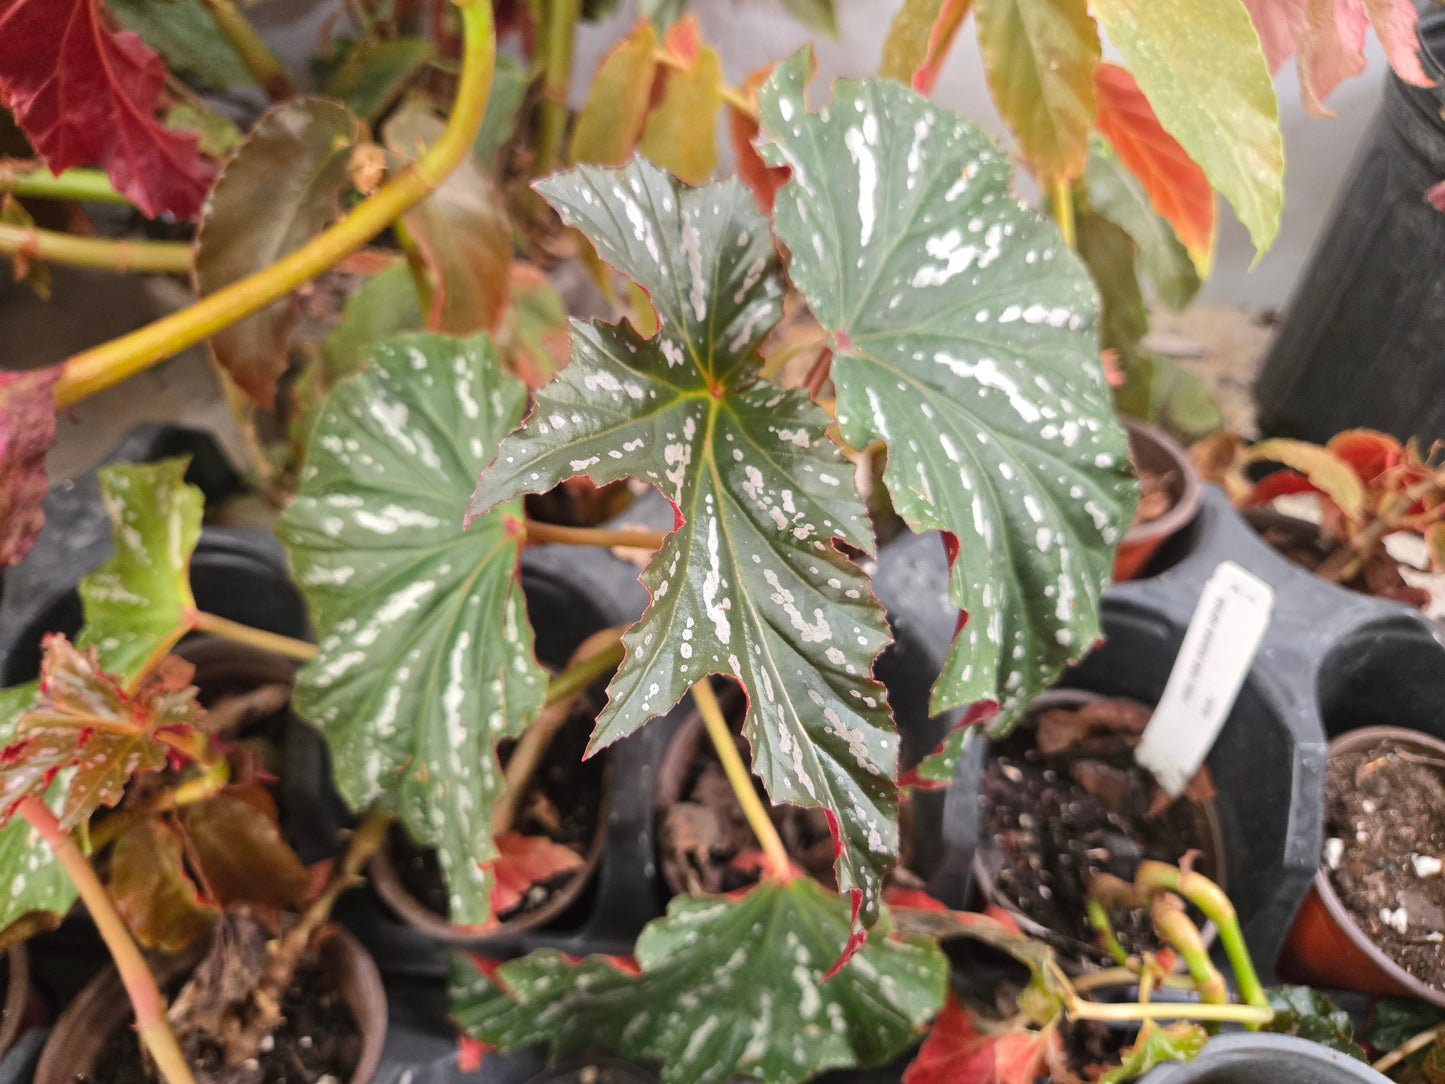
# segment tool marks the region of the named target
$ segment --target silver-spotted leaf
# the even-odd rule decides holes
[[[39,834],[22,818],[16,817],[0,831],[0,931],[30,912],[61,914],[69,910],[77,895],[72,882]],[[0,691],[0,747],[7,746],[15,739],[18,718],[36,704],[39,697],[39,682],[33,682]],[[57,779],[46,796],[47,804],[58,813],[62,806],[64,779]]]
[[[115,550],[111,557],[81,580],[79,588],[86,620],[76,645],[97,647],[102,669],[129,681],[191,629],[195,610],[189,579],[189,562],[200,535],[204,498],[199,489],[184,482],[188,456],[143,464],[116,464],[99,470],[103,504],[111,521]]]
[[[377,343],[366,370],[338,385],[325,402],[314,433],[299,493],[277,526],[320,637],[318,657],[299,672],[294,705],[319,725],[330,746],[336,779],[344,797],[357,809],[373,806],[395,812],[417,840],[436,847],[449,883],[451,919],[461,925],[482,925],[489,917],[490,876],[481,865],[496,853],[491,836],[492,808],[504,785],[494,750],[499,739],[516,736],[542,703],[547,676],[537,663],[517,570],[519,534],[508,527],[508,511],[498,511],[462,531],[460,517],[476,475],[495,453],[498,439],[518,422],[527,396],[522,382],[503,374],[490,341],[416,333]]]
[[[349,163],[352,149],[364,135],[364,125],[340,103],[320,98],[298,98],[279,104],[263,115],[223,170],[207,200],[198,233],[195,277],[198,294],[208,295],[276,262],[308,241],[336,215],[340,196],[350,184]],[[289,296],[219,330],[209,340],[215,358],[250,397],[265,408],[273,405],[277,381],[287,368],[289,336],[301,317]]]
[[[736,676],[750,693],[744,731],[753,748],[753,766],[775,801],[823,807],[836,821],[840,886],[860,892],[865,922],[877,918],[881,880],[896,848],[896,740],[883,689],[870,677],[873,660],[887,642],[886,624],[864,574],[833,547],[835,538],[871,551],[871,530],[852,484],[852,470],[825,433],[827,418],[801,391],[785,391],[758,378],[758,347],[782,311],[773,238],[748,189],[735,179],[692,189],[637,157],[621,169],[581,167],[538,184],[566,222],[586,233],[602,256],[648,291],[661,329],[645,339],[629,324],[573,324],[571,362],[541,390],[526,426],[503,442],[497,461],[479,481],[469,515],[584,473],[599,485],[629,476],[654,484],[677,508],[679,526],[641,576],[652,603],[623,639],[627,652],[593,736],[594,748],[625,736],[678,701],[690,684],[713,672]]]
[[[888,443],[886,484],[894,506],[914,530],[941,529],[957,544],[950,596],[968,614],[932,692],[934,711],[990,700],[1003,704],[1002,726],[1099,635],[1098,601],[1110,575],[1113,545],[1130,518],[1136,498],[1125,439],[1112,413],[1098,356],[1097,305],[1087,273],[1062,242],[1056,228],[1009,194],[1010,162],[978,128],[893,81],[836,82],[833,103],[820,114],[807,111],[803,97],[811,62],[804,51],[779,66],[758,97],[766,160],[793,170],[775,205],[775,230],[792,253],[791,276],[832,338],[838,424],[848,444]]]
[[[600,1047],[623,1056],[664,1061],[663,1079],[671,1084],[716,1084],[739,1075],[779,1084],[798,1083],[827,1068],[880,1065],[906,1048],[944,1000],[947,960],[934,942],[873,938],[833,978],[822,980],[849,936],[848,904],[804,877],[787,884],[763,883],[737,899],[680,896],[670,903],[667,916],[646,926],[637,943],[638,974],[607,957],[590,957],[574,964],[557,951],[542,950],[487,971],[459,956],[454,964],[453,1015],[468,1035],[503,1049],[549,1040],[561,1056]]]

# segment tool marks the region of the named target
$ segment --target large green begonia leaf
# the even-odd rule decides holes
[[[200,489],[183,482],[190,458],[181,457],[144,464],[114,464],[98,471],[103,503],[111,521],[115,550],[112,556],[82,579],[79,586],[86,623],[76,639],[77,647],[96,646],[102,670],[129,681],[160,656],[194,625],[195,605],[189,581],[190,558],[200,537],[204,498]]]
[[[637,943],[638,975],[601,956],[574,962],[548,949],[486,971],[460,956],[454,964],[453,1013],[471,1037],[505,1049],[548,1040],[560,1055],[602,1048],[624,1056],[665,1061],[663,1079],[671,1084],[713,1084],[741,1074],[776,1084],[794,1084],[830,1067],[879,1065],[904,1050],[943,1002],[948,966],[942,951],[932,941],[873,938],[834,977],[822,981],[849,935],[848,904],[804,877],[785,884],[765,882],[738,899],[682,896],[671,901],[667,916],[646,926]]]
[[[296,500],[277,525],[317,628],[319,655],[298,673],[295,708],[320,726],[331,748],[335,777],[344,797],[357,809],[372,806],[394,812],[419,841],[436,848],[449,885],[451,920],[462,925],[481,925],[490,918],[490,874],[481,865],[494,856],[491,812],[505,785],[495,753],[497,741],[518,735],[543,702],[547,677],[533,656],[533,638],[517,573],[520,533],[508,527],[513,508],[482,518],[463,534],[460,517],[476,475],[495,452],[498,439],[518,422],[527,396],[523,383],[501,372],[495,349],[487,339],[414,333],[377,343],[367,369],[336,386],[321,411]]]
[[[630,475],[654,484],[677,508],[678,527],[641,576],[653,601],[623,639],[627,652],[593,736],[594,748],[623,737],[676,703],[692,683],[714,672],[736,676],[750,693],[744,731],[753,749],[753,766],[775,801],[823,807],[831,817],[839,844],[838,879],[870,925],[879,912],[882,876],[896,849],[896,739],[883,688],[871,678],[872,662],[887,642],[886,624],[864,574],[833,546],[836,538],[869,552],[874,541],[847,462],[825,433],[827,418],[801,391],[785,391],[758,378],[759,345],[780,316],[782,297],[773,238],[748,189],[735,179],[690,190],[642,158],[618,170],[583,166],[537,185],[568,223],[588,235],[602,256],[648,291],[661,328],[645,339],[631,325],[573,324],[571,362],[541,390],[526,426],[503,443],[497,460],[479,482],[469,515],[582,473],[601,485]]]
[[[977,127],[890,80],[836,82],[831,107],[814,114],[803,103],[811,58],[803,51],[781,65],[759,93],[760,123],[771,140],[761,148],[766,160],[793,170],[775,205],[775,230],[793,254],[789,272],[832,339],[838,422],[845,441],[858,448],[880,439],[889,445],[885,481],[895,507],[914,530],[941,529],[956,549],[950,595],[967,615],[932,693],[934,711],[990,700],[1002,704],[1001,727],[1099,636],[1099,598],[1110,577],[1114,544],[1129,521],[1136,499],[1124,434],[1113,416],[1098,356],[1097,305],[1087,273],[1062,242],[1056,228],[1009,194],[1010,163]],[[947,779],[952,765],[934,759],[920,773],[927,779]],[[951,761],[961,741],[961,730],[952,737]]]

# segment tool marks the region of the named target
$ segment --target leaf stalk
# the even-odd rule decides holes
[[[164,1000],[153,975],[94,870],[48,807],[34,796],[23,798],[16,809],[45,841],[71,880],[90,914],[116,965],[124,987],[135,1011],[137,1032],[167,1084],[193,1084],[192,1074],[167,1019]]]
[[[521,525],[527,540],[534,543],[557,543],[577,545],[618,546],[658,549],[664,542],[667,532],[636,528],[621,528],[615,529],[566,526],[541,522],[527,519]]]
[[[190,243],[84,237],[53,230],[0,223],[0,252],[42,262],[123,272],[188,274],[193,268],[193,251]]]
[[[132,202],[115,189],[104,172],[96,168],[82,167],[68,169],[57,175],[42,167],[22,172],[14,172],[8,168],[0,168],[0,192],[8,192],[18,197],[95,202],[128,205]]]
[[[437,186],[469,153],[485,113],[495,60],[495,37],[491,4],[477,0],[452,0],[462,11],[464,46],[463,67],[452,111],[443,134],[420,159],[412,163],[337,223],[272,265],[144,327],[69,358],[55,387],[56,406],[64,407],[111,386],[192,345],[282,297],[363,246]]]
[[[751,774],[742,761],[731,733],[708,678],[704,677],[692,686],[692,695],[728,781],[738,800],[744,814],[766,857],[769,875],[777,881],[792,880],[792,866],[780,837],[754,787]]]

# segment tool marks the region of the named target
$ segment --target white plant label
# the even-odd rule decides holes
[[[1153,773],[1163,790],[1178,798],[1204,761],[1233,705],[1268,625],[1273,605],[1273,592],[1270,586],[1231,561],[1221,562],[1205,585],[1164,691],[1135,753],[1138,763]]]

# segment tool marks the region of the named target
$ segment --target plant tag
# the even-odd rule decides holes
[[[1136,762],[1151,771],[1167,794],[1178,798],[1204,761],[1234,703],[1269,622],[1274,596],[1270,586],[1231,561],[1221,562],[1205,585],[1160,700],[1136,750]]]

